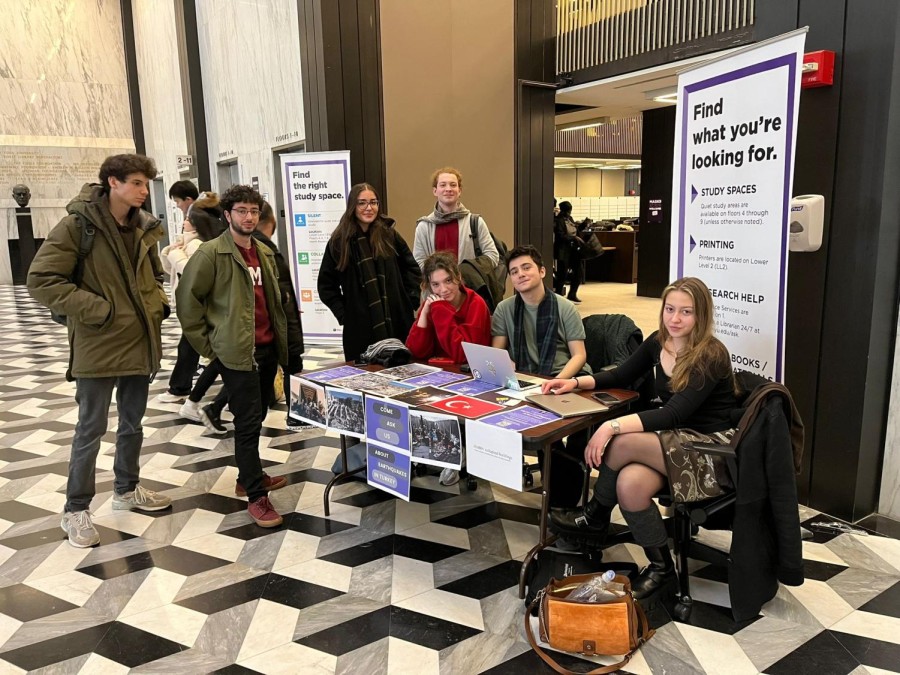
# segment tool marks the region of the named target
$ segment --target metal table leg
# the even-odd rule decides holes
[[[341,481],[359,473],[365,470],[365,465],[352,471],[347,471],[347,438],[343,433],[340,437],[341,448],[340,446],[340,452],[342,471],[331,479],[327,484],[324,491],[324,513],[326,517],[330,516],[330,493],[333,487]]]
[[[531,549],[525,557],[522,564],[519,581],[519,599],[525,599],[528,571],[536,555],[542,550],[556,541],[556,535],[547,535],[547,523],[549,512],[549,486],[551,466],[552,443],[544,449],[544,456],[541,471],[542,486],[541,509],[539,531],[539,543]]]

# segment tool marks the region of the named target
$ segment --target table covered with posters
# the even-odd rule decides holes
[[[440,368],[416,363],[390,368],[336,364],[290,378],[289,417],[340,433],[341,471],[327,483],[324,494],[325,516],[330,514],[330,492],[334,485],[365,470],[369,484],[408,501],[412,462],[459,469],[465,432],[485,434],[488,465],[508,445],[531,455],[543,450],[541,509],[538,542],[523,559],[519,588],[520,597],[524,597],[528,570],[536,554],[556,540],[548,531],[550,459],[553,443],[625,412],[627,405],[602,412],[563,418],[530,405],[522,393],[474,380],[455,366]],[[518,477],[508,481],[491,473],[491,467],[474,462],[484,455],[475,453],[468,444],[468,474],[522,490],[522,459],[515,468]],[[366,442],[367,464],[348,471],[347,452],[349,436]],[[634,391],[614,390],[610,391],[625,405],[638,398]],[[505,460],[507,477],[517,456],[513,452]],[[537,383],[546,378],[522,374],[526,382]],[[580,392],[587,398],[594,392]]]

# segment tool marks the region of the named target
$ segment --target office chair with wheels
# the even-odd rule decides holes
[[[779,582],[789,585],[801,585],[803,581],[802,544],[795,476],[799,470],[802,451],[802,424],[787,388],[745,371],[735,373],[740,391],[739,406],[734,412],[737,431],[729,446],[692,444],[695,451],[725,457],[735,490],[702,502],[675,504],[671,527],[679,589],[673,611],[675,618],[684,621],[690,617],[692,605],[687,559],[692,558],[728,568],[729,592],[734,620],[739,623],[756,617],[762,605],[775,596]],[[732,542],[728,554],[694,540],[700,525],[712,529],[732,529]],[[660,503],[672,502],[671,497],[661,496]]]

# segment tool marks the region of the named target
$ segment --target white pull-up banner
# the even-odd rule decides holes
[[[771,380],[784,381],[784,340],[789,224],[800,81],[806,29],[801,29],[679,73],[673,182],[672,277],[699,276],[711,289],[716,308],[716,333],[729,349],[735,369],[751,370]]]
[[[300,304],[305,341],[313,343],[327,343],[340,341],[342,333],[341,327],[329,309],[319,299],[317,287],[318,274],[327,244],[347,207],[347,198],[350,188],[350,151],[286,154],[281,157],[287,225],[290,229],[288,238],[293,280]]]

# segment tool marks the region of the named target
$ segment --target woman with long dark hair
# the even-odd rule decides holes
[[[734,377],[728,350],[714,335],[714,307],[710,291],[701,279],[685,276],[663,290],[658,329],[620,367],[588,376],[545,382],[542,392],[560,394],[577,389],[624,387],[654,369],[656,394],[663,403],[661,407],[607,421],[596,431],[585,449],[585,462],[599,471],[592,498],[582,511],[552,511],[551,528],[565,537],[602,542],[609,527],[611,513],[617,502],[636,542],[642,546],[650,564],[632,585],[635,598],[646,598],[675,577],[674,565],[668,549],[666,531],[653,498],[667,483],[676,502],[690,502],[716,496],[732,484],[723,459],[689,450],[688,445],[695,442],[727,443],[732,435],[731,412],[737,406]]]
[[[343,343],[345,360],[356,360],[369,345],[386,338],[405,340],[409,332],[419,300],[420,270],[406,242],[394,228],[394,220],[379,212],[380,202],[374,188],[365,182],[351,187],[347,208],[326,247],[318,276],[318,291],[322,302],[326,304],[343,327]]]

